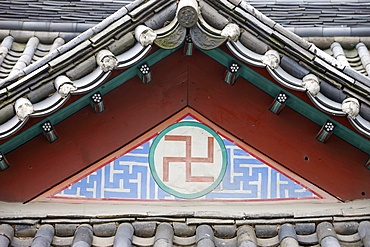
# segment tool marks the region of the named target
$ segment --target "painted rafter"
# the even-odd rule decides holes
[[[273,97],[282,90],[291,98],[287,103],[289,107],[310,119],[312,121],[321,126],[328,120],[336,124],[335,134],[344,140],[350,143],[359,149],[370,154],[370,150],[369,141],[365,138],[355,133],[317,109],[307,104],[297,97],[283,89],[248,67],[242,64],[238,72],[241,77],[247,80],[259,88]],[[90,104],[90,97],[99,91],[103,96],[137,75],[137,67],[131,67],[111,80],[83,96],[78,100],[45,118],[40,125],[35,125],[29,128],[0,146],[0,148],[5,154],[15,149],[21,145],[42,133],[41,125],[46,122],[50,122],[55,126],[66,118]],[[141,61],[142,63],[146,63],[152,66],[179,49],[165,50],[160,49]],[[234,58],[219,49],[215,49],[210,51],[202,51],[206,54],[214,59],[218,62],[227,67]]]

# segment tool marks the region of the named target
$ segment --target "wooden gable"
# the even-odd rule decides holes
[[[267,81],[247,81],[241,76],[232,87],[223,80],[225,66],[206,54],[197,50],[193,56],[184,56],[181,49],[151,65],[152,81],[144,85],[136,75],[128,80],[124,71],[111,80],[111,84],[121,81],[122,85],[103,95],[106,110],[98,114],[88,105],[54,126],[60,138],[51,145],[41,134],[6,155],[12,167],[0,174],[0,178],[8,189],[0,191],[0,197],[6,201],[29,201],[33,199],[74,175],[90,167],[121,148],[136,144],[145,134],[154,130],[164,122],[185,108],[190,108],[203,116],[219,128],[224,130],[280,165],[341,200],[351,200],[368,197],[370,193],[368,184],[370,173],[364,165],[369,157],[366,153],[333,135],[326,144],[320,142],[315,138],[321,127],[303,115],[286,106],[278,116],[268,109],[275,98],[254,85]],[[273,81],[271,77],[262,70],[251,68],[253,72]],[[107,82],[95,91],[102,91],[111,85]],[[155,52],[147,58],[149,62],[159,54]],[[275,83],[269,82],[266,87],[276,87]],[[74,107],[73,103],[64,108],[69,109]],[[230,56],[220,50],[224,57]],[[290,94],[289,90],[284,91]]]

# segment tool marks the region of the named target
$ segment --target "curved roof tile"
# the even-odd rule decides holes
[[[288,246],[297,246],[301,245],[308,246],[339,246],[343,245],[360,246],[367,246],[370,230],[370,222],[365,219],[349,219],[342,221],[331,222],[328,217],[306,218],[299,220],[290,219],[254,220],[254,224],[248,223],[248,220],[232,219],[194,218],[190,217],[170,218],[163,219],[150,217],[142,218],[129,218],[121,219],[112,217],[100,220],[92,218],[58,219],[38,219],[28,220],[24,219],[12,224],[6,223],[0,225],[0,242],[5,246],[11,245],[15,247],[24,246],[131,246],[215,246]]]
[[[153,0],[145,2],[138,0],[122,8],[101,22],[85,31],[63,45],[64,40],[60,37],[52,41],[55,43],[44,43],[29,33],[20,33],[18,39],[23,37],[24,43],[17,42],[7,36],[0,47],[2,52],[0,102],[0,138],[8,137],[19,129],[29,117],[43,116],[54,112],[66,102],[71,94],[85,93],[94,89],[106,79],[114,67],[119,68],[132,66],[148,53],[153,42],[160,47],[167,49],[177,48],[185,39],[185,25],[180,17],[173,18],[174,1]],[[369,68],[369,53],[365,43],[359,43],[355,50],[347,51],[338,43],[331,43],[331,49],[326,53],[308,40],[298,36],[266,16],[246,1],[209,0],[201,2],[199,13],[195,12],[196,24],[190,28],[190,38],[199,49],[213,49],[226,42],[232,53],[241,60],[254,66],[263,67],[282,85],[298,91],[305,91],[316,106],[328,114],[348,116],[349,120],[360,133],[370,137],[370,124],[364,111],[360,114],[360,109],[365,109],[369,105],[370,89],[370,78],[366,76]],[[152,29],[141,23],[153,23],[154,18],[158,19],[154,22],[167,23],[165,27]],[[104,49],[108,55],[101,58],[95,54]],[[294,69],[285,69],[287,60]],[[212,13],[218,13],[225,18],[215,18]],[[15,105],[14,111],[9,110],[9,105]],[[28,98],[30,101],[18,102],[23,98]],[[254,45],[258,43],[262,45],[257,49]],[[38,3],[30,6],[39,7]],[[341,93],[338,98],[338,89]]]

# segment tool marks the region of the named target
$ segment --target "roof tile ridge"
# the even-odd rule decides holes
[[[21,56],[16,63],[12,69],[9,75],[4,79],[0,81],[0,87],[4,85],[6,82],[14,80],[24,75],[24,73],[23,69],[27,67],[27,66],[31,64],[32,58],[36,50],[39,43],[39,39],[36,37],[31,37],[27,43],[25,48],[23,51]]]
[[[39,43],[39,39],[36,37],[31,37],[28,41],[24,50],[21,56],[18,60],[16,64],[14,66],[9,76],[12,77],[11,75],[14,73],[17,74],[17,72],[21,70],[30,64],[33,56],[36,50]]]
[[[0,46],[0,67],[2,63],[11,47],[13,42],[14,42],[14,38],[13,37],[8,35],[3,40]]]
[[[295,33],[300,36],[307,37],[311,36],[320,37],[341,37],[339,36],[350,37],[355,36],[364,37],[370,35],[370,31],[368,27],[343,27],[341,28],[330,26],[305,27],[300,26],[294,27],[290,26],[285,28]]]
[[[67,52],[83,42],[93,35],[98,33],[115,21],[121,18],[126,15],[129,11],[133,9],[139,5],[144,1],[142,0],[135,0],[135,1],[123,7],[99,23],[80,34],[71,40],[45,56],[39,60],[25,67],[16,74],[10,75],[2,80],[0,80],[0,87],[8,83],[16,80],[23,76],[27,77],[33,71],[43,66],[58,56]]]
[[[253,6],[246,1],[248,0],[239,0],[238,6],[240,7],[259,20],[259,21],[268,26],[281,35],[289,39],[302,48],[307,51],[308,51],[314,55],[313,59],[319,61],[325,67],[331,66],[330,70],[341,77],[351,85],[355,84],[357,82],[362,84],[366,86],[370,86],[370,78],[363,75],[359,72],[355,70],[348,66],[343,65],[342,63],[319,48],[314,44],[308,41],[296,34],[290,30],[277,23],[262,13]],[[234,2],[236,1],[230,0]]]
[[[357,49],[359,56],[361,60],[361,62],[365,69],[369,77],[370,75],[370,54],[368,49],[364,43],[363,42],[359,42],[356,46],[355,48]]]
[[[294,42],[299,45],[303,48],[308,49],[312,44],[290,30],[284,27],[270,18],[265,15],[253,6],[246,1],[248,0],[241,0],[238,6],[239,6],[250,14],[256,18],[261,22],[274,30],[279,33],[290,39]]]
[[[65,22],[54,22],[46,21],[42,22],[38,21],[31,21],[21,20],[17,21],[11,20],[13,21],[5,20],[0,20],[0,29],[5,30],[30,31],[28,32],[45,31],[49,31],[56,30],[59,32],[81,32],[87,29],[92,26],[94,26],[94,24],[85,23]]]

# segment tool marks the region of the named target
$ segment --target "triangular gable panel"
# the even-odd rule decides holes
[[[153,0],[134,2],[122,8],[114,14],[48,55],[2,81],[1,93],[2,101],[0,135],[1,140],[2,168],[1,180],[9,189],[0,192],[3,201],[27,201],[85,168],[94,170],[102,164],[90,166],[113,150],[117,150],[162,121],[187,106],[197,110],[215,123],[301,176],[343,200],[350,200],[368,197],[367,174],[369,147],[369,105],[364,96],[368,94],[369,79],[318,48],[312,43],[298,36],[263,15],[246,1],[190,1],[170,2]],[[87,104],[92,105],[96,113],[101,113],[107,105],[108,112],[92,117],[88,111],[82,119]],[[184,3],[188,2],[193,15],[180,11]],[[42,132],[48,142],[58,141],[50,147],[40,136]],[[134,91],[118,89],[123,82],[129,82],[124,87]],[[137,113],[128,110],[132,105],[136,104]],[[286,104],[285,113],[276,118]],[[125,119],[126,126],[114,118]],[[331,50],[341,51],[339,45]],[[160,18],[160,25],[153,25]],[[193,19],[189,27],[188,18]],[[139,81],[146,85],[135,85]],[[25,51],[36,49],[28,47]],[[185,160],[188,165],[193,161]],[[352,133],[356,129],[360,134]],[[169,156],[177,158],[184,156]],[[193,197],[203,197],[198,194]]]
[[[211,201],[240,201],[298,199],[320,199],[324,198],[316,188],[301,180],[297,181],[295,175],[287,171],[283,172],[276,165],[265,162],[263,157],[258,157],[245,149],[245,145],[239,145],[239,141],[231,138],[225,131],[214,130],[211,124],[206,125],[199,116],[195,117],[187,112],[175,124],[168,124],[166,128],[118,157],[104,164],[88,174],[80,174],[79,179],[52,196],[52,199],[117,200],[143,200],[147,201],[193,199]]]

